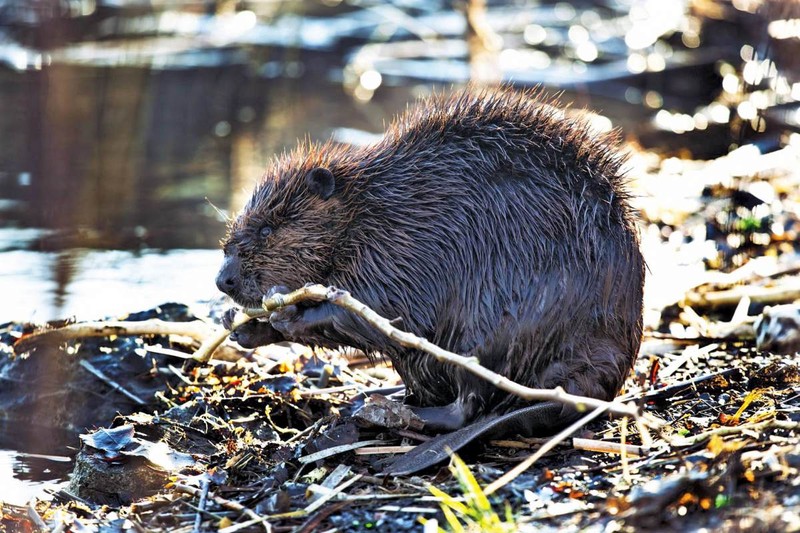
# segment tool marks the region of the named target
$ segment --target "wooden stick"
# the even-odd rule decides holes
[[[355,455],[372,455],[391,454],[406,453],[415,448],[415,446],[409,445],[398,445],[396,446],[387,446],[367,447],[354,450]]]
[[[302,510],[308,515],[320,508],[331,499],[335,497],[344,490],[356,482],[361,478],[361,474],[357,474],[348,480],[343,482],[326,494],[308,505],[308,506]]]
[[[487,496],[495,492],[515,479],[521,474],[527,470],[537,461],[573,433],[595,418],[606,412],[611,404],[604,406],[600,406],[596,408],[591,412],[563,430],[554,436],[537,451],[496,480],[485,487],[484,492]]]
[[[74,339],[90,337],[129,336],[162,335],[176,335],[189,337],[200,342],[219,329],[199,320],[188,322],[168,322],[158,319],[151,319],[142,321],[109,321],[85,322],[67,325],[56,329],[45,329],[24,336],[14,344],[15,353],[19,354],[28,352],[41,342],[59,343]]]
[[[27,505],[26,509],[28,518],[34,523],[39,530],[47,531],[49,528],[37,511],[34,506],[33,501]]]
[[[128,390],[122,385],[112,379],[89,362],[85,360],[81,360],[79,364],[90,373],[111,387],[113,391],[118,391],[138,405],[142,406],[148,404],[146,402]]]
[[[622,445],[617,442],[609,442],[590,439],[574,438],[572,440],[574,449],[596,452],[622,455],[623,449],[628,456],[641,457],[647,453],[641,446],[631,445]]]
[[[199,499],[198,508],[196,513],[195,520],[193,528],[193,533],[200,533],[200,528],[202,521],[202,515],[205,510],[207,497],[208,495],[210,484],[208,478],[204,478],[201,482],[201,494]]]
[[[251,519],[253,524],[257,523],[261,523],[267,532],[271,531],[271,526],[267,521],[268,517],[264,517],[260,516],[252,510],[245,506],[237,502],[220,497],[209,493],[207,497],[211,499],[217,504],[224,508],[247,515]],[[174,487],[176,491],[200,498],[203,498],[203,490],[180,483],[175,483]]]
[[[306,398],[338,393],[345,392],[361,387],[360,384],[353,383],[344,385],[317,389],[309,389],[301,391],[299,394],[301,398]]]
[[[713,308],[725,305],[735,305],[744,297],[748,297],[754,302],[767,304],[788,303],[800,298],[800,280],[788,280],[777,286],[766,287],[746,285],[723,290],[703,292],[693,291],[686,294],[684,298],[684,303],[693,306],[705,306]]]
[[[275,309],[305,300],[318,301],[328,301],[352,312],[364,319],[379,331],[402,346],[426,352],[441,362],[460,367],[503,390],[526,400],[553,401],[574,406],[580,413],[601,407],[616,415],[638,418],[640,409],[632,403],[610,402],[566,393],[562,388],[550,389],[536,389],[523,386],[505,377],[482,366],[475,357],[467,357],[445,350],[423,338],[408,332],[401,331],[392,325],[391,321],[381,316],[363,303],[351,296],[349,292],[332,287],[325,287],[321,285],[310,285],[284,295],[278,294],[264,300],[262,310],[247,310],[236,315],[232,327],[238,327],[253,318],[267,316]],[[227,333],[203,343],[194,356],[198,361],[208,362],[215,348],[227,337]]]
[[[624,416],[620,422],[620,443],[621,455],[620,459],[622,468],[622,475],[623,479],[628,486],[632,485],[628,457],[627,448],[624,444],[627,438],[628,418]]]
[[[368,440],[345,445],[335,446],[304,456],[300,457],[297,459],[301,464],[305,464],[313,462],[342,453],[346,453],[355,449],[382,443],[382,440]]]
[[[663,379],[669,377],[684,365],[688,361],[693,358],[702,358],[718,348],[719,344],[713,343],[701,348],[696,344],[686,347],[682,353],[669,365],[660,372],[659,373],[659,378]]]

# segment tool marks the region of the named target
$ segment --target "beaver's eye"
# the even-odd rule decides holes
[[[269,226],[263,226],[259,231],[261,238],[266,238],[270,236],[273,232],[273,228]]]

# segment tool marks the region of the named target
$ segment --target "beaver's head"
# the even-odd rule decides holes
[[[230,225],[228,233],[223,243],[224,261],[216,280],[217,287],[244,307],[259,307],[264,294],[272,287],[281,285],[293,290],[307,283],[325,283],[331,271],[334,254],[346,224],[346,218],[342,212],[341,181],[333,174],[338,171],[330,166],[317,166],[306,158],[306,163],[298,165],[296,155],[280,161],[267,172],[241,213]]]

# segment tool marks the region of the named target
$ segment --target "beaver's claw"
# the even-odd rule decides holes
[[[269,322],[265,321],[252,320],[239,327],[231,333],[230,338],[244,348],[250,349],[259,346],[280,342],[285,340],[282,334],[274,328]],[[226,329],[230,329],[234,318],[238,310],[235,308],[231,308],[224,313],[222,320],[223,325]]]

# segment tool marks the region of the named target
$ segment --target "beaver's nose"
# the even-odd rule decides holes
[[[216,279],[216,284],[219,290],[226,294],[231,295],[237,290],[238,284],[240,264],[238,257],[235,255],[230,256],[226,256]]]
[[[229,295],[235,290],[236,284],[234,277],[224,277],[221,273],[216,280],[216,285],[220,291]]]

